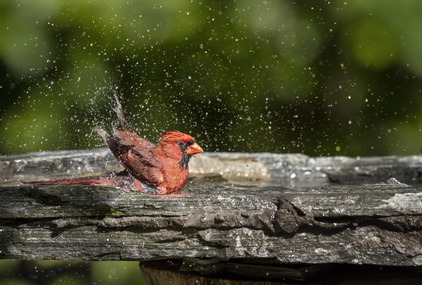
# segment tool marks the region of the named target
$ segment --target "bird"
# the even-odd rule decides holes
[[[54,185],[58,184],[65,185],[77,184],[84,185],[113,186],[127,188],[133,190],[138,190],[147,194],[165,195],[175,193],[181,191],[188,179],[189,173],[189,162],[192,156],[204,152],[195,139],[191,136],[176,130],[170,130],[162,134],[157,144],[155,144],[137,134],[134,129],[127,121],[124,115],[122,106],[117,96],[115,96],[116,103],[114,109],[120,125],[119,127],[113,126],[111,135],[104,129],[100,127],[95,128],[95,130],[111,151],[119,163],[123,166],[125,170],[109,177],[94,177],[76,178],[51,181],[44,181],[37,184],[50,185]]]

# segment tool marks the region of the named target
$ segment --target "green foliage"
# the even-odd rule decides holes
[[[145,284],[139,266],[139,262],[118,261],[98,262],[62,261],[54,260],[30,261],[18,260],[0,260],[0,284],[20,285],[51,284],[58,284],[62,285],[66,284],[79,285],[93,284],[134,285],[141,285]]]

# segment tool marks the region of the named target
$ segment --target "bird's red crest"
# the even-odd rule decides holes
[[[176,130],[166,131],[161,137],[161,140],[168,142],[175,142],[182,141],[187,142],[196,140],[191,136]]]

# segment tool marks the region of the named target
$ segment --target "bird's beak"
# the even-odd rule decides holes
[[[199,154],[197,153],[202,153],[204,152],[202,148],[195,142],[196,143],[191,144],[186,150],[186,154],[190,155]]]

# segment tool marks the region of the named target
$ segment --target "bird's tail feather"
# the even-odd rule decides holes
[[[114,108],[113,108],[117,115],[119,121],[123,129],[129,131],[134,131],[133,127],[126,120],[124,115],[122,106],[120,102],[117,94],[114,95],[115,99],[115,104]]]

